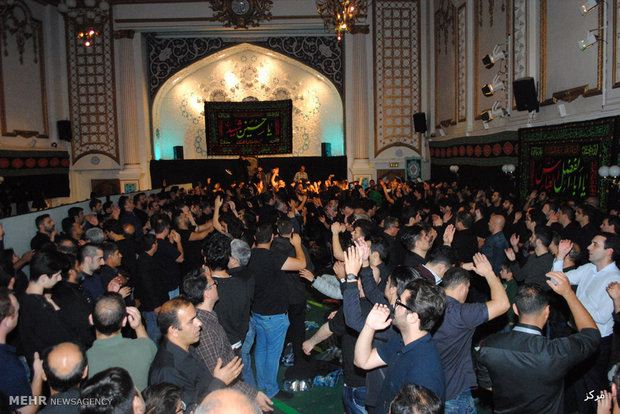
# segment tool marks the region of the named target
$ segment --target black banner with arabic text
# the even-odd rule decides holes
[[[231,102],[205,102],[205,108],[207,151],[209,155],[246,155],[287,154],[292,153],[292,100],[282,100],[280,101]]]
[[[520,142],[520,165],[521,169],[520,188],[521,196],[523,200],[531,190],[546,191],[550,196],[561,199],[581,199],[591,196],[600,197],[601,206],[605,207],[607,200],[607,190],[598,174],[600,166],[613,164],[615,160],[615,135],[617,118],[603,118],[597,120],[519,130]]]

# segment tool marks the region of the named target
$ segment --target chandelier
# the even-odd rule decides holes
[[[367,5],[367,0],[317,0],[317,10],[324,22],[326,30],[333,27],[338,39],[341,40],[343,35],[347,32],[356,33],[356,23],[361,17],[366,15]]]
[[[58,6],[59,12],[63,13],[67,19],[75,25],[77,38],[85,47],[89,47],[93,44],[94,40],[100,33],[109,16],[109,3],[104,0],[97,2],[97,0],[82,0],[79,5],[77,0],[61,0]]]

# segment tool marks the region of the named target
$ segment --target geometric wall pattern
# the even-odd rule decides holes
[[[248,43],[275,51],[298,61],[316,70],[327,77],[334,85],[341,95],[344,90],[344,46],[335,36],[281,37],[270,37],[262,41],[236,42],[225,41],[220,38],[166,38],[158,36],[147,36],[149,91],[150,98],[153,99],[159,89],[169,78],[182,69],[217,52],[231,47],[241,43]]]
[[[91,47],[86,47],[76,38],[76,25],[72,22],[65,18],[65,28],[67,44],[71,123],[72,131],[72,159],[74,163],[85,155],[96,153],[106,155],[119,163],[119,147],[116,120],[115,88],[113,50],[113,40],[111,23],[102,24],[100,36],[96,36]]]
[[[420,110],[420,101],[420,4],[418,0],[408,1],[374,1],[374,35],[375,45],[374,55],[375,77],[375,156],[387,149],[394,146],[408,147],[420,153],[421,136],[413,131],[412,115]]]

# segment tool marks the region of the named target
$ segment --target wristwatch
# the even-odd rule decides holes
[[[346,276],[347,281],[353,281],[357,279],[357,275],[350,273],[349,272]]]

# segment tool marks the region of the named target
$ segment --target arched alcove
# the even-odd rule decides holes
[[[332,156],[344,155],[343,107],[341,98],[337,90],[329,80],[312,68],[276,52],[247,43],[243,43],[213,54],[179,71],[162,85],[153,101],[153,159],[174,159],[173,146],[183,146],[185,159],[212,158],[207,152],[205,137],[204,107],[203,101],[231,101],[238,102],[250,97],[263,101],[270,100],[291,99],[293,103],[293,156],[321,156],[321,142],[331,143]]]

